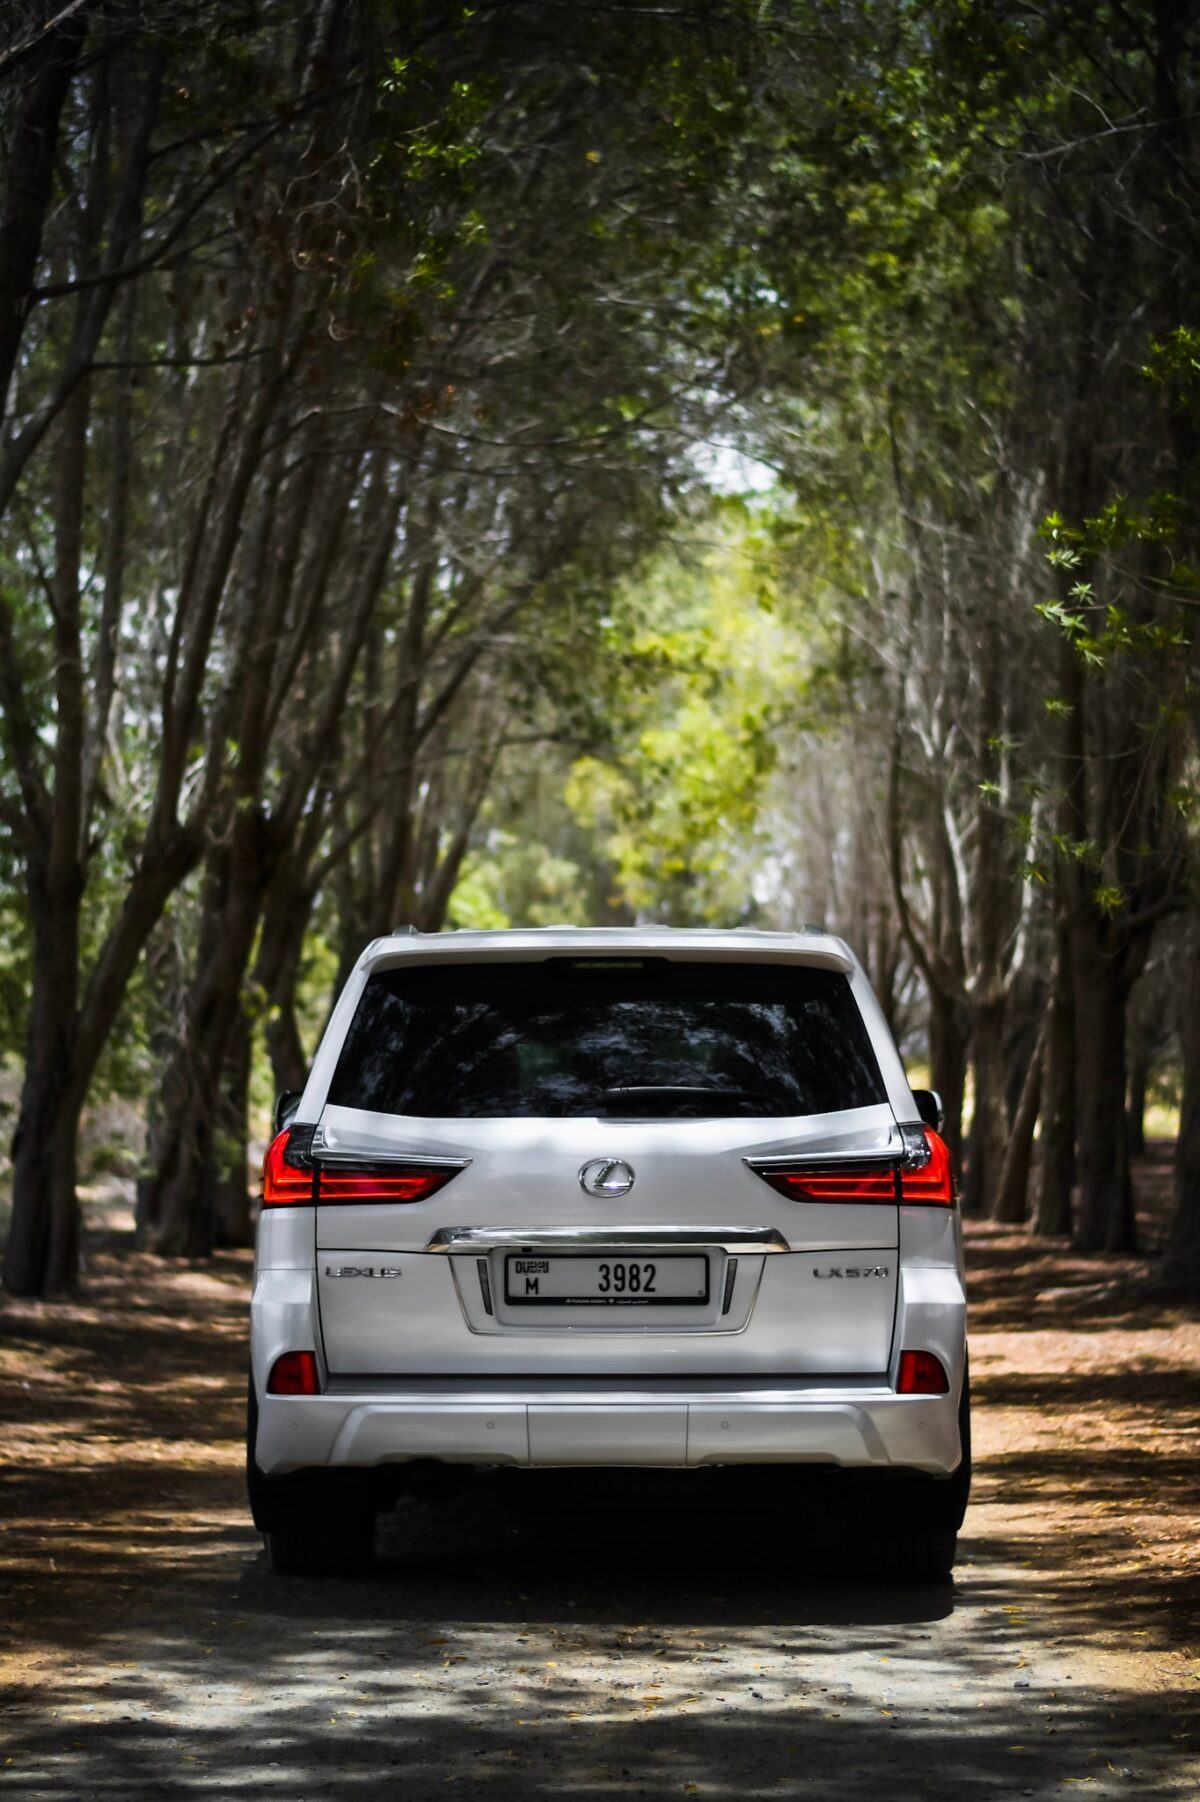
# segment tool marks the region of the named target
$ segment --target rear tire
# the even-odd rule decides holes
[[[969,1363],[965,1368],[958,1412],[958,1421],[962,1456],[958,1467],[947,1479],[916,1475],[897,1485],[891,1503],[895,1517],[905,1534],[954,1535],[962,1526],[969,1500],[972,1476],[971,1417]]]
[[[245,1474],[248,1503],[255,1527],[261,1532],[265,1531],[269,1521],[270,1497],[270,1484],[259,1469],[256,1460],[258,1408],[252,1375],[248,1385]]]
[[[865,1575],[898,1581],[939,1581],[950,1577],[955,1563],[957,1535],[969,1501],[972,1473],[971,1425],[969,1365],[965,1368],[958,1417],[962,1457],[958,1468],[946,1479],[916,1473],[862,1486],[851,1508],[853,1542],[864,1548],[856,1562]]]
[[[276,1574],[304,1576],[341,1576],[363,1574],[370,1568],[374,1552],[375,1514],[369,1510],[320,1514],[274,1525],[264,1534],[270,1567]]]
[[[359,1479],[347,1472],[300,1472],[274,1479],[263,1475],[256,1462],[258,1407],[252,1378],[248,1388],[246,1462],[247,1494],[255,1526],[264,1536],[270,1568],[278,1574],[309,1576],[337,1576],[359,1574],[369,1569],[373,1558],[376,1514]]]
[[[922,1582],[941,1581],[950,1577],[955,1563],[957,1534],[951,1530],[916,1531],[906,1532],[901,1530],[884,1533],[862,1556],[864,1572],[871,1577],[901,1582]]]

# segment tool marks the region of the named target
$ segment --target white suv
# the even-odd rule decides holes
[[[265,1161],[252,1316],[247,1470],[252,1511],[276,1570],[314,1573],[359,1568],[370,1558],[376,1514],[436,1469],[456,1466],[668,1466],[767,1466],[835,1470],[862,1514],[864,1554],[875,1568],[903,1577],[948,1575],[970,1483],[962,1237],[949,1156],[935,1129],[936,1097],[912,1091],[865,973],[842,940],[814,932],[548,928],[389,937],[366,948],[337,1003],[301,1098],[282,1098],[278,1132]]]

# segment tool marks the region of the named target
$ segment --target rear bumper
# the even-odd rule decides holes
[[[886,1384],[834,1379],[799,1385],[778,1381],[752,1387],[647,1384],[634,1387],[595,1383],[471,1385],[467,1381],[394,1385],[344,1379],[328,1392],[310,1397],[261,1396],[255,1462],[268,1478],[313,1468],[368,1470],[422,1459],[472,1465],[691,1467],[734,1464],[803,1464],[855,1469],[904,1469],[947,1477],[961,1460],[956,1387],[945,1397],[899,1396]]]

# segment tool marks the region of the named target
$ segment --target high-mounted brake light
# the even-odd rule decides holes
[[[919,1350],[905,1350],[901,1353],[897,1383],[897,1393],[927,1395],[948,1393],[949,1385],[947,1374],[940,1360],[931,1352]]]
[[[388,1203],[409,1204],[425,1200],[447,1184],[465,1165],[457,1162],[389,1161],[385,1164],[318,1164],[311,1154],[315,1127],[293,1125],[279,1134],[268,1149],[263,1167],[262,1208],[363,1203]]]
[[[267,1380],[267,1393],[279,1395],[314,1395],[319,1393],[319,1376],[314,1352],[310,1350],[285,1352],[275,1360]]]
[[[955,1198],[949,1151],[941,1137],[930,1128],[907,1125],[900,1128],[904,1148],[893,1158],[873,1158],[856,1164],[853,1159],[787,1163],[747,1161],[750,1168],[776,1191],[797,1202],[910,1205],[953,1207]]]

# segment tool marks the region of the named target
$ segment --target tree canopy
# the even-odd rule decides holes
[[[970,1204],[1118,1250],[1134,1240],[1129,1156],[1155,1037],[1149,987],[1180,997],[1173,1039],[1184,1090],[1170,1268],[1200,1275],[1200,923],[1195,810],[1197,759],[1197,18],[1189,5],[791,0],[492,0],[268,1],[18,0],[0,23],[0,1034],[20,1081],[4,1282],[22,1294],[69,1287],[78,1269],[78,1121],[89,1095],[116,1084],[146,1109],[138,1232],[150,1248],[194,1254],[248,1234],[247,1101],[256,1060],[296,1087],[337,977],[379,930],[593,918],[797,925],[813,912],[854,939],[893,1022],[942,1093]]]

